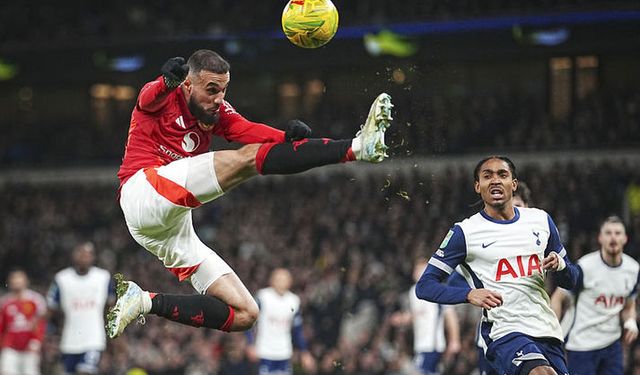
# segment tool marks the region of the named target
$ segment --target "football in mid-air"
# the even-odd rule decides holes
[[[317,48],[324,45],[330,41],[336,33],[338,26],[338,12],[331,0],[290,0],[284,8],[282,16],[282,27],[286,36],[291,42],[297,46],[305,48]]]

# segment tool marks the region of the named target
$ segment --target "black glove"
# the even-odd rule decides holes
[[[285,131],[285,141],[287,142],[298,141],[311,136],[311,128],[303,122],[299,120],[295,119],[296,120],[288,120]]]
[[[177,88],[185,79],[188,73],[189,69],[183,57],[173,57],[165,62],[161,69],[165,84],[170,90]]]

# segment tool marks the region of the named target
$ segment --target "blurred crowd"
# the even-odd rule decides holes
[[[200,35],[218,35],[256,31],[273,30],[277,27],[286,1],[274,1],[247,3],[224,0],[202,0],[192,1],[187,5],[165,0],[151,2],[131,1],[117,1],[108,3],[71,1],[62,6],[53,3],[34,6],[25,0],[0,3],[0,45],[11,43],[33,43],[39,45],[55,42],[65,45],[71,42],[88,41],[151,40]],[[411,0],[403,2],[400,7],[394,0],[379,0],[358,2],[334,0],[344,26],[378,24],[502,15],[580,10],[599,10],[637,6],[634,1],[624,0],[611,1],[601,0],[552,0],[529,2],[509,0],[475,1],[464,0],[430,1]]]
[[[401,296],[409,290],[415,256],[430,256],[450,227],[455,222],[479,210],[472,187],[472,169],[454,164],[438,171],[417,163],[414,168],[362,174],[347,170],[287,177],[257,178],[194,212],[196,233],[228,262],[253,293],[268,284],[269,272],[275,267],[287,267],[295,277],[293,291],[301,297],[304,328],[311,352],[318,361],[318,374],[408,374],[412,359],[411,330],[392,326],[389,316],[400,308]],[[99,265],[113,272],[122,272],[150,291],[191,293],[189,284],[180,284],[160,263],[131,240],[116,201],[116,187],[67,185],[25,185],[17,181],[0,187],[0,277],[5,277],[9,267],[19,265],[27,270],[37,291],[45,292],[55,272],[69,264],[71,248],[84,239],[96,242]],[[631,161],[555,161],[548,165],[519,164],[519,178],[527,182],[533,193],[533,206],[547,210],[555,219],[572,260],[597,248],[596,233],[600,220],[613,213],[625,216],[630,240],[625,252],[636,258],[640,255],[640,172]],[[101,362],[102,374],[134,374],[133,368],[143,369],[149,374],[250,374],[256,367],[245,358],[245,335],[185,327],[150,316],[144,326],[132,325],[121,338],[111,341]],[[444,363],[445,374],[471,374],[475,365],[474,330],[479,311],[469,306],[460,306],[462,350],[456,357],[447,357]],[[44,349],[44,373],[56,374],[59,369],[58,350],[59,328],[50,325]],[[627,359],[629,373],[640,366],[640,347],[635,348]]]
[[[582,99],[576,99],[573,113],[563,120],[554,119],[547,111],[546,96],[538,96],[513,89],[481,94],[448,95],[429,93],[419,89],[407,90],[399,86],[389,91],[395,103],[394,125],[388,132],[389,143],[393,149],[402,149],[405,154],[427,155],[477,152],[489,149],[510,151],[583,150],[637,147],[640,143],[640,94],[638,90],[598,90]],[[79,123],[77,119],[56,122],[51,120],[8,126],[0,142],[0,161],[3,166],[37,164],[41,165],[117,163],[121,160],[132,108],[135,104],[133,100],[108,109],[108,121],[103,123],[95,119],[101,116],[98,111],[93,112],[94,121]],[[336,139],[353,137],[355,131],[368,112],[370,103],[369,95],[358,94],[346,98],[328,94],[307,111],[302,109],[291,117],[276,112],[261,117],[243,109],[240,96],[230,96],[229,101],[248,119],[278,127],[293,117],[302,118],[311,126],[315,137],[327,136]],[[68,147],[68,139],[74,139],[74,147]],[[228,147],[224,141],[214,147]],[[21,117],[17,122],[26,121],[27,117]]]

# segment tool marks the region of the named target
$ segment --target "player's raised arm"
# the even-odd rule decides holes
[[[181,57],[173,57],[166,62],[161,69],[162,75],[155,80],[148,83],[143,87],[139,95],[138,100],[136,105],[138,110],[151,113],[155,112],[162,108],[166,101],[170,92],[180,86],[187,76],[188,70],[188,65],[186,65],[185,59]]]
[[[300,120],[292,120],[288,121],[284,130],[277,129],[262,123],[253,122],[248,120],[238,113],[228,102],[224,101],[221,106],[220,121],[219,126],[214,128],[214,133],[230,141],[237,142],[244,144],[278,142],[278,143],[287,142],[298,141],[311,136],[311,131],[310,127]]]
[[[555,224],[550,216],[548,216],[548,221],[550,233],[544,258],[542,264],[542,269],[554,272],[554,278],[557,284],[561,287],[571,290],[575,288],[579,279],[579,268],[571,262],[564,247],[561,242],[558,230]]]
[[[214,127],[214,134],[218,135],[229,141],[245,144],[255,144],[275,142],[282,143],[285,139],[285,132],[281,130],[274,128],[264,124],[250,121],[236,111],[234,107],[227,101],[223,101],[220,107],[220,115],[218,125]]]

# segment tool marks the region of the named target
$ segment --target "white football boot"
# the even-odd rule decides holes
[[[106,331],[109,338],[113,339],[119,336],[123,331],[132,321],[137,320],[141,324],[145,323],[144,314],[150,310],[150,299],[147,292],[143,291],[137,284],[131,281],[125,281],[123,275],[118,273],[113,276],[116,281],[116,290],[117,300],[115,305],[109,311],[107,315]],[[148,299],[147,303],[145,305],[145,299]]]
[[[356,156],[356,160],[366,161],[374,163],[382,162],[388,156],[386,152],[388,148],[385,144],[384,135],[386,130],[390,127],[392,118],[391,114],[391,110],[393,106],[390,95],[383,93],[376,98],[372,104],[366,121],[361,127],[352,142],[352,150]]]

